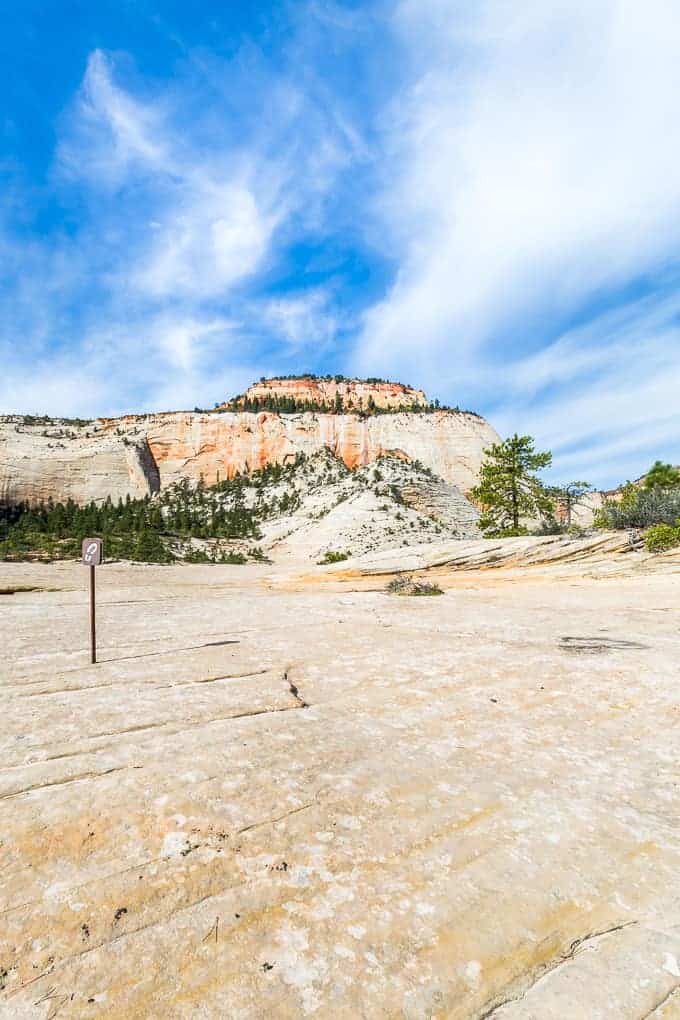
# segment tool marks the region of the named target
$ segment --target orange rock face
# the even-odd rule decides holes
[[[387,409],[394,409],[427,403],[427,398],[424,391],[393,382],[369,382],[358,380],[340,380],[306,377],[293,379],[268,379],[252,385],[244,395],[244,399],[293,398],[297,403],[307,402],[317,405],[334,406],[338,396],[342,401],[342,405],[345,410],[368,408],[371,398],[376,407]]]
[[[45,435],[44,427],[25,427],[10,419],[0,420],[0,498],[10,502],[72,499],[77,502],[151,494],[185,477],[196,482],[202,477],[207,485],[275,463],[287,463],[299,453],[311,455],[326,446],[350,468],[367,465],[386,453],[421,462],[441,477],[467,492],[477,481],[484,448],[499,440],[496,432],[484,419],[472,414],[443,411],[423,414],[398,412],[365,417],[353,414],[246,412],[183,412],[134,416],[104,420],[85,426],[71,426],[58,442]]]
[[[273,413],[224,412],[220,413],[187,413],[140,418],[130,428],[143,431],[159,473],[161,487],[186,476],[197,479],[202,475],[207,484],[274,463],[285,463],[301,452],[309,455],[326,446],[350,468],[366,465],[388,453],[419,460],[443,478],[466,490],[476,483],[484,449],[499,438],[487,421],[470,414],[445,412],[426,414],[395,413],[363,418],[351,414],[333,415],[312,412],[282,415]]]

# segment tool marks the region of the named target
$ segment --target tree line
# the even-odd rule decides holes
[[[552,454],[548,451],[536,451],[533,437],[516,434],[486,450],[478,485],[471,490],[470,496],[481,507],[480,528],[489,537],[506,537],[530,534],[526,522],[539,520],[542,533],[557,533],[572,526],[575,511],[585,500],[593,487],[586,481],[574,481],[552,487],[543,483],[536,473],[552,465]],[[596,527],[620,529],[626,528],[655,529],[646,537],[648,548],[660,549],[680,545],[680,470],[657,459],[639,484],[627,482],[619,497],[604,500],[593,521]]]
[[[246,507],[242,482],[238,479],[210,489],[201,483],[196,487],[185,479],[155,497],[130,498],[80,505],[70,500],[33,506],[26,503],[0,507],[0,559],[20,558],[31,552],[66,558],[78,556],[82,539],[95,534],[103,538],[108,557],[137,561],[168,563],[176,558],[191,559],[190,539],[255,540],[261,537],[258,522],[264,507],[252,508]],[[173,553],[173,541],[182,551],[181,555]]]
[[[109,557],[163,563],[178,559],[208,560],[207,555],[190,542],[194,539],[257,541],[261,536],[259,524],[270,517],[292,513],[300,506],[300,498],[292,481],[295,471],[307,458],[300,452],[289,464],[268,464],[263,469],[220,480],[208,488],[201,479],[196,486],[185,478],[154,497],[130,498],[78,505],[71,500],[34,506],[26,503],[0,507],[0,559],[20,559],[34,552],[53,558],[78,557],[82,539],[95,534],[104,539]],[[572,526],[577,508],[583,504],[593,487],[585,481],[573,481],[557,486],[544,484],[537,474],[552,464],[552,453],[536,450],[533,437],[516,434],[486,449],[478,483],[469,494],[481,509],[480,528],[487,537],[506,537],[529,534],[529,526],[543,534],[558,533]],[[648,548],[667,548],[680,544],[680,471],[658,460],[640,483],[626,483],[618,498],[605,499],[595,518],[596,527],[646,529]],[[222,562],[242,562],[242,553],[221,552]]]
[[[439,411],[445,411],[458,414],[463,413],[472,414],[479,417],[475,412],[463,411],[457,406],[453,407],[442,403],[438,400],[423,403],[415,402],[389,407],[384,407],[377,405],[373,396],[369,395],[365,403],[361,397],[356,402],[345,403],[342,394],[337,393],[332,402],[318,401],[274,394],[264,396],[250,397],[241,395],[215,408],[224,411],[256,413],[266,411],[281,414],[287,414],[311,412],[325,414],[352,414],[365,418],[370,416],[400,413],[419,414],[430,414]]]

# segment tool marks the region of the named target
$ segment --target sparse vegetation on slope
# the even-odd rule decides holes
[[[416,414],[431,413],[439,410],[461,413],[459,408],[442,405],[438,400],[428,401],[423,392],[404,384],[373,377],[365,379],[353,379],[338,375],[317,376],[308,373],[299,375],[287,375],[269,378],[263,377],[243,394],[239,394],[223,404],[216,405],[216,410],[237,412],[242,411],[256,413],[264,411],[280,414],[289,414],[310,412],[324,414],[353,414],[363,418],[383,414],[406,413]],[[298,392],[285,383],[299,383]],[[384,395],[385,390],[389,392],[386,400]],[[375,391],[366,393],[372,386]]]
[[[605,529],[644,531],[644,540],[647,550],[656,553],[680,546],[680,471],[672,465],[657,460],[646,474],[636,482],[628,482],[616,493],[605,500],[595,518],[595,526]]]
[[[647,485],[648,474],[642,486],[629,482],[624,486],[618,498],[606,499],[596,517],[596,525],[603,528],[622,529],[630,528],[643,529],[659,524],[674,526],[680,515],[680,484],[674,486],[663,484]]]
[[[460,407],[441,404],[438,400],[422,403],[416,402],[389,407],[379,407],[370,395],[364,405],[360,400],[357,404],[346,405],[339,393],[332,402],[322,402],[273,394],[272,396],[250,397],[241,394],[215,409],[225,411],[258,413],[264,411],[280,414],[305,413],[309,412],[327,414],[353,414],[363,418],[378,415],[401,413],[416,414],[429,414],[442,411],[458,414],[472,414],[479,417],[474,411],[462,411]]]
[[[164,563],[169,561],[239,563],[251,560],[266,562],[272,549],[293,548],[298,555],[329,563],[373,549],[412,545],[475,532],[476,513],[459,492],[419,464],[387,456],[366,467],[351,471],[326,448],[310,457],[300,454],[286,464],[272,464],[257,472],[219,481],[215,486],[193,485],[185,479],[153,497],[81,506],[72,503],[0,508],[0,559],[50,559],[79,557],[81,538],[97,534],[104,539],[107,558]]]

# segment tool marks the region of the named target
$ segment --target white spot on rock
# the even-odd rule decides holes
[[[343,815],[338,817],[338,822],[343,828],[353,830],[359,830],[362,828],[362,824],[361,820],[351,815]]]
[[[678,962],[675,956],[669,952],[665,953],[665,958],[663,968],[665,971],[674,976],[680,978],[680,969],[678,965]]]
[[[481,964],[476,960],[472,960],[467,963],[465,970],[465,976],[468,981],[472,983],[478,983],[481,973]]]
[[[353,950],[343,945],[334,945],[334,951],[337,956],[347,959],[354,960],[356,959],[356,955]]]
[[[167,858],[178,857],[188,845],[187,835],[183,832],[178,832],[171,832],[167,833],[162,844],[160,856]]]

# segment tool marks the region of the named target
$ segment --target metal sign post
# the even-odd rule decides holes
[[[102,563],[103,547],[101,538],[85,538],[82,543],[82,563],[89,567],[90,618],[90,641],[91,663],[96,663],[96,620],[95,597],[95,567]]]

